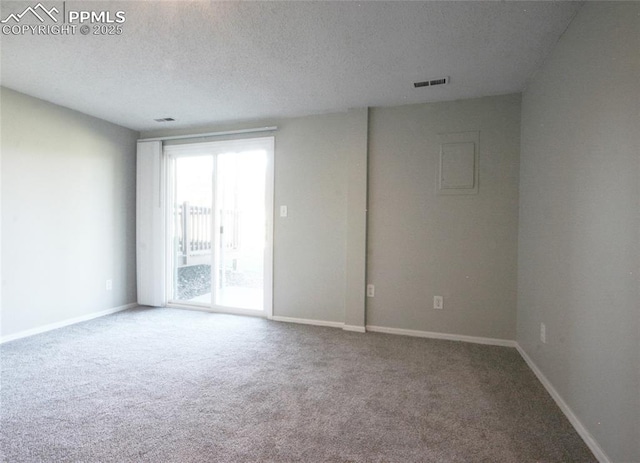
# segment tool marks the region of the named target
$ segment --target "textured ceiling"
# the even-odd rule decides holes
[[[83,9],[125,10],[126,18],[121,36],[6,36],[1,37],[1,85],[137,130],[195,126],[221,122],[333,112],[357,107],[394,105],[460,99],[521,91],[567,26],[581,4],[574,2],[219,2],[80,2]],[[450,75],[449,86],[413,89],[412,82]],[[154,118],[173,117],[177,122],[158,124]],[[2,19],[10,12],[3,1]],[[69,9],[75,2],[66,2]]]

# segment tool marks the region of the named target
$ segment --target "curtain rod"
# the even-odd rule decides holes
[[[160,137],[146,138],[139,139],[138,141],[161,141],[196,138],[214,137],[230,135],[254,133],[263,132],[273,131],[277,130],[278,126],[269,126],[271,127],[266,127],[246,129],[226,131],[204,133],[200,134],[180,135]]]

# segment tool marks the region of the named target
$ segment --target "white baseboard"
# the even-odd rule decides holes
[[[39,334],[75,324],[87,321],[104,316],[139,306],[137,303],[131,303],[125,305],[77,317],[27,330],[16,333],[0,338],[0,344],[11,341]]]
[[[366,329],[367,331],[408,336],[446,340],[467,342],[472,343],[510,347],[516,347],[516,342],[512,340],[499,339],[495,338],[490,338],[462,335],[434,332],[414,330],[394,328],[371,325],[366,325]]]
[[[411,330],[369,325],[365,327],[353,325],[347,325],[343,323],[311,319],[307,319],[278,316],[274,316],[269,319],[276,321],[339,328],[348,331],[363,333],[368,331],[417,337],[459,341],[481,344],[511,347],[516,347],[516,341],[510,340],[478,337],[425,331]]]
[[[540,381],[570,422],[580,436],[600,463],[611,463],[611,461],[599,445],[595,439],[581,422],[551,383],[519,344],[516,342],[516,348],[524,360]]]
[[[272,316],[268,318],[274,321],[292,323],[320,326],[327,327],[340,328],[346,331],[365,333],[366,331],[364,326],[348,325],[341,322],[335,322],[311,319],[306,319],[289,317],[277,316]]]
[[[365,326],[349,325],[344,324],[342,328],[343,330],[348,331],[361,333],[365,333],[366,331]]]
[[[185,310],[204,312],[225,315],[232,315],[245,316],[270,319],[270,317],[262,312],[250,309],[242,309],[227,307],[220,308],[186,303],[176,303],[170,302],[163,307]]]
[[[270,320],[281,322],[293,323],[320,326],[339,328],[343,328],[344,323],[319,320],[311,319],[306,319],[289,317],[277,316],[273,315]]]

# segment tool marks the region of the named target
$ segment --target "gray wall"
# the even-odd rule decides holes
[[[518,311],[518,341],[613,462],[640,462],[640,283],[640,63],[640,3],[601,3],[586,2],[552,53],[523,94],[520,208]],[[540,343],[540,323],[546,323],[547,343]]]
[[[369,144],[369,197],[368,282],[375,285],[375,296],[367,301],[367,324],[380,326],[504,339],[515,339],[519,145],[520,141],[520,94],[451,102],[372,109],[370,113]],[[479,170],[479,191],[477,195],[461,196],[440,196],[436,194],[439,159],[439,133],[480,131]],[[444,296],[444,310],[433,310],[434,295]]]
[[[141,137],[148,137],[277,125],[275,159],[274,316],[326,321],[361,327],[365,324],[365,264],[369,282],[376,284],[376,297],[367,300],[366,325],[411,329],[505,339],[515,339],[518,178],[520,95],[510,95],[465,101],[349,111],[342,113],[187,130],[145,132]],[[436,195],[439,132],[480,131],[480,194],[473,196],[444,197]],[[445,295],[445,310],[432,310],[432,295]],[[288,205],[289,218],[278,218],[279,205]],[[368,187],[369,191],[368,235],[365,210]],[[365,245],[368,239],[369,256],[367,261]]]
[[[289,119],[277,122],[279,129],[276,135],[275,170],[275,199],[276,211],[281,204],[287,204],[289,216],[284,219],[276,217],[274,235],[274,315],[281,316],[339,322],[345,322],[346,277],[348,164],[351,150],[367,147],[358,143],[364,133],[354,129],[362,116],[360,111],[345,113]],[[364,259],[364,250],[360,259]]]
[[[136,132],[7,89],[2,87],[2,138],[1,142],[2,158],[2,336],[9,335],[135,302],[135,150]],[[105,286],[106,279],[113,279],[113,290],[107,293]]]
[[[209,126],[194,130],[155,131],[142,133],[143,138],[173,134],[206,132],[277,125],[275,149],[274,289],[274,316],[333,322],[364,327],[364,284],[357,288],[358,272],[364,282],[365,233],[363,220],[357,220],[358,212],[363,213],[366,190],[349,195],[349,178],[361,179],[366,173],[366,123],[367,111],[362,109],[340,113],[221,126]],[[288,205],[288,218],[279,217],[279,205]],[[366,182],[360,181],[360,188],[366,188]]]

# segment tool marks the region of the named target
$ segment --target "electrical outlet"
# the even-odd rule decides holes
[[[106,280],[106,289],[107,291],[111,291],[113,288],[113,281],[111,279],[107,279],[109,280]]]
[[[284,218],[288,216],[288,207],[285,205],[281,205],[280,208],[280,217],[282,217]]]
[[[443,297],[441,296],[434,296],[433,301],[433,308],[436,309],[440,310],[443,309]]]
[[[546,343],[546,327],[544,323],[541,323],[540,326],[540,339],[542,343]]]
[[[369,284],[367,285],[367,289],[366,291],[367,297],[374,297],[375,295],[375,287],[373,284]]]

